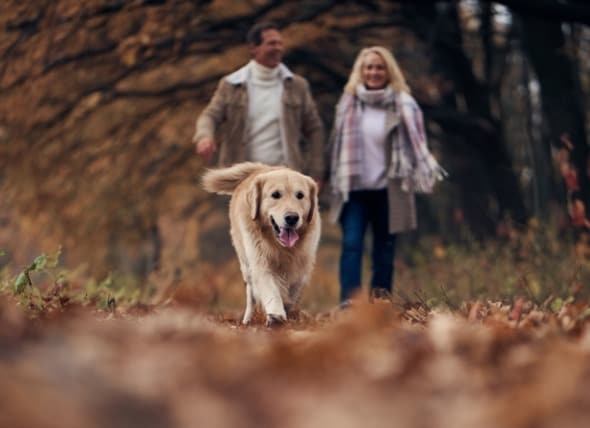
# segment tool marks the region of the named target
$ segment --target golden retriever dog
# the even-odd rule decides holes
[[[320,236],[321,223],[318,208],[318,190],[315,181],[309,177],[283,166],[268,166],[260,163],[244,162],[225,168],[208,170],[201,180],[206,191],[222,194],[231,194],[229,213],[232,243],[237,253],[246,288],[246,307],[242,323],[247,325],[252,319],[254,304],[259,303],[265,311],[267,326],[284,322],[287,316],[286,311],[298,300],[301,290],[309,281],[314,264]]]

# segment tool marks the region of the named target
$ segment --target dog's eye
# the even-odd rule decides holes
[[[271,196],[274,199],[280,199],[281,197],[281,193],[277,191],[276,191],[272,193]]]
[[[304,196],[303,192],[297,192],[295,196],[296,196],[297,199],[303,199],[304,197]]]

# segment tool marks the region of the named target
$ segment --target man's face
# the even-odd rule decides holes
[[[278,31],[274,29],[269,29],[262,32],[262,41],[260,45],[251,45],[251,51],[254,60],[260,64],[269,68],[273,68],[279,65],[282,59],[283,47],[282,37]]]

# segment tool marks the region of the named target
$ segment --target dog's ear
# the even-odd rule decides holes
[[[313,218],[314,213],[317,208],[318,200],[318,187],[316,183],[312,178],[308,178],[309,186],[310,208],[307,218],[307,222],[310,223]]]
[[[252,184],[248,190],[246,197],[250,210],[250,216],[252,220],[256,220],[258,216],[261,199],[261,183],[260,179],[256,179]]]

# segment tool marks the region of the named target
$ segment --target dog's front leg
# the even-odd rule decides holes
[[[257,288],[257,294],[266,314],[266,323],[268,327],[274,324],[285,322],[287,318],[283,302],[280,291],[280,285],[272,275],[268,274],[260,274],[254,286]]]
[[[246,307],[244,315],[242,322],[245,325],[249,324],[252,318],[253,313],[254,299],[253,295],[252,286],[248,283],[246,283]]]

